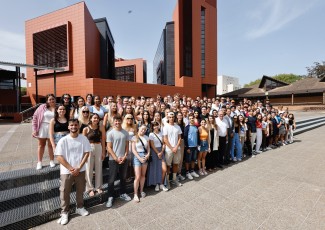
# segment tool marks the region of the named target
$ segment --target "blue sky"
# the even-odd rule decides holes
[[[218,0],[218,75],[228,75],[240,78],[241,85],[247,83],[264,75],[272,76],[281,73],[306,74],[306,67],[325,60],[324,56],[325,34],[323,27],[325,20],[325,1],[320,0]],[[149,81],[152,74],[152,64],[161,34],[166,22],[171,21],[176,0],[85,0],[93,18],[106,17],[115,40],[115,49],[117,57],[129,59],[142,57],[147,60],[148,75]],[[24,29],[25,21],[41,15],[73,4],[80,1],[70,0],[41,1],[37,0],[11,0],[1,5],[0,24],[0,60],[14,62],[25,62],[25,44]]]

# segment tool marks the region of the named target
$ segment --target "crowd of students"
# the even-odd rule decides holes
[[[125,186],[128,181],[134,181],[134,201],[138,202],[146,196],[144,189],[145,185],[155,187],[155,191],[168,191],[172,185],[177,186],[182,186],[182,181],[186,179],[190,180],[207,175],[218,168],[222,168],[232,162],[239,162],[248,157],[254,158],[261,153],[293,142],[293,133],[296,127],[294,115],[280,106],[276,109],[267,101],[259,101],[253,102],[245,98],[241,101],[236,101],[221,97],[212,98],[202,97],[192,98],[178,95],[162,97],[158,94],[156,98],[110,96],[102,98],[89,94],[84,98],[79,96],[74,103],[69,93],[62,95],[60,102],[57,106],[54,94],[49,94],[46,98],[46,103],[38,107],[33,117],[33,136],[39,139],[37,171],[42,169],[42,160],[46,143],[50,157],[50,167],[55,167],[54,154],[60,164],[61,184],[60,191],[62,213],[59,223],[64,224],[68,223],[71,187],[74,182],[77,188],[77,207],[76,212],[84,216],[90,214],[83,206],[83,192],[86,191],[91,196],[102,193],[103,178],[102,165],[104,160],[108,159],[109,172],[107,208],[112,207],[113,203],[114,182],[119,174],[120,184],[120,198],[128,202],[132,198],[125,192]],[[93,173],[95,169],[95,184],[93,184]]]

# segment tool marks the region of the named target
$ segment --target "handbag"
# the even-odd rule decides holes
[[[139,136],[139,139],[142,145],[144,150],[145,150],[146,153],[147,151],[147,150],[144,145],[143,142]],[[149,157],[147,161],[150,162],[152,161],[152,157],[150,151],[149,153]]]

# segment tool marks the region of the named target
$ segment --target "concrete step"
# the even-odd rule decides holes
[[[320,122],[319,121],[310,125],[298,128],[294,131],[294,135],[298,135],[305,132],[309,131],[313,129],[318,128],[324,125],[325,125],[325,120],[324,120]]]

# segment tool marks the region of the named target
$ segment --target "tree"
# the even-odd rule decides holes
[[[325,62],[323,61],[322,63],[316,62],[314,62],[314,66],[308,67],[306,67],[308,74],[308,76],[312,77],[319,78],[325,77]]]
[[[297,80],[301,80],[303,77],[298,75],[292,74],[280,74],[273,76],[274,79],[290,84],[297,81]]]
[[[261,79],[256,79],[258,80],[252,81],[249,83],[244,85],[244,88],[246,88],[256,84],[259,84],[261,81]]]

